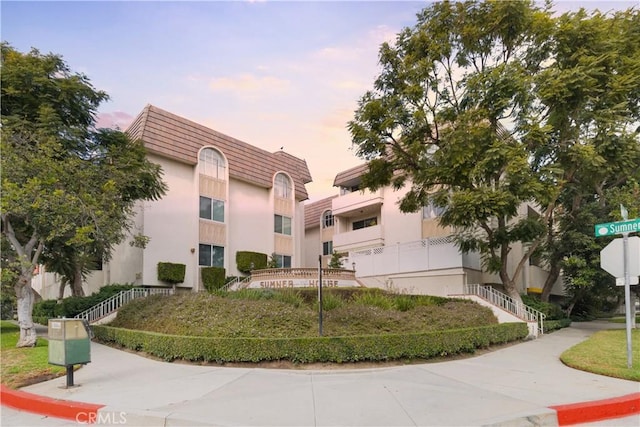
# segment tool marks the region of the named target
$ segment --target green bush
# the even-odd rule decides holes
[[[344,305],[344,301],[339,294],[332,292],[323,292],[323,311],[330,311],[341,307]],[[317,312],[318,307],[318,303],[317,298],[314,307]]]
[[[400,311],[408,311],[416,307],[417,303],[417,299],[409,295],[399,295],[393,299],[393,303],[395,308]]]
[[[241,272],[249,274],[253,268],[255,270],[267,268],[267,254],[257,252],[245,251],[236,251],[236,263],[237,269]]]
[[[89,296],[81,297],[68,297],[63,299],[59,304],[57,300],[43,300],[34,304],[33,315],[35,322],[42,324],[47,324],[47,320],[50,318],[64,317],[71,318],[84,311],[117,294],[122,291],[132,289],[134,285],[128,285],[115,284],[102,287],[96,292]]]
[[[538,296],[525,294],[521,296],[524,304],[532,308],[545,314],[547,320],[557,320],[567,318],[566,314],[561,307],[555,304],[542,302]]]
[[[473,353],[476,349],[523,339],[528,335],[527,325],[521,322],[480,327],[413,334],[399,334],[335,337],[273,338],[224,338],[179,336],[132,330],[99,325],[93,327],[96,338],[100,341],[120,345],[131,350],[142,351],[168,361],[181,359],[186,360],[224,363],[229,362],[255,362],[279,360],[287,360],[295,363],[381,361],[404,359],[426,359],[464,353]]]
[[[225,281],[226,269],[219,267],[201,267],[201,276],[202,282],[205,288],[210,292],[212,292],[221,288],[225,285]]]
[[[184,282],[186,268],[186,264],[163,262],[159,262],[157,266],[157,276],[159,281],[165,282],[171,284],[175,284]]]
[[[569,318],[564,318],[564,319],[545,321],[544,322],[544,333],[552,332],[552,331],[561,329],[567,327],[571,326],[572,320]]]
[[[354,295],[352,299],[354,303],[367,306],[371,306],[380,308],[384,310],[391,310],[394,306],[394,298],[391,296],[375,289],[371,289],[371,290]]]

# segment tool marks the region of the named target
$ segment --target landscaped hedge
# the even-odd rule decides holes
[[[354,336],[345,337],[283,338],[274,339],[264,338],[221,338],[178,336],[117,328],[101,325],[93,326],[95,337],[102,342],[117,344],[129,349],[142,351],[168,361],[179,359],[194,361],[217,362],[252,362],[286,360],[297,363],[332,362],[384,361],[399,359],[424,359],[461,353],[473,353],[475,349],[522,339],[529,335],[526,323],[506,323],[482,327],[412,334]]]
[[[252,269],[258,270],[267,268],[267,263],[268,259],[267,254],[255,252],[247,251],[236,251],[236,263],[237,269],[241,272],[246,273],[250,273]]]
[[[103,287],[91,295],[83,297],[68,297],[63,299],[59,304],[57,300],[43,300],[34,304],[34,308],[32,314],[34,322],[46,325],[49,318],[56,318],[60,317],[73,318],[78,314],[109,298],[114,295],[126,290],[132,289],[135,285],[125,284],[111,284]]]
[[[186,265],[180,263],[158,262],[157,267],[157,276],[159,281],[161,281],[172,284],[175,284],[184,282],[185,275],[186,269]]]
[[[563,318],[565,319],[556,320],[544,321],[544,333],[552,332],[552,331],[561,329],[567,327],[571,326],[572,320],[569,318]]]
[[[210,292],[221,288],[225,285],[226,271],[224,268],[218,267],[201,267],[201,276],[202,282],[205,288]]]

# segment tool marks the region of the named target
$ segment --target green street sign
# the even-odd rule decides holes
[[[598,224],[595,225],[595,237],[601,237],[627,233],[640,232],[640,217],[632,220]]]

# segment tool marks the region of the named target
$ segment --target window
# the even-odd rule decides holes
[[[224,202],[206,197],[200,195],[200,218],[221,222],[224,222]]]
[[[284,198],[287,199],[291,198],[291,190],[292,188],[290,179],[286,175],[282,173],[278,173],[275,178],[275,195],[280,198]]]
[[[274,254],[274,258],[276,262],[276,268],[291,268],[291,256],[285,255]]]
[[[219,179],[225,179],[225,162],[223,157],[218,151],[211,148],[205,148],[200,152],[199,161],[199,173]]]
[[[332,211],[328,210],[323,213],[322,222],[322,228],[326,228],[329,227],[334,226],[334,218],[332,214]]]
[[[275,233],[288,235],[292,235],[291,228],[291,218],[279,215],[276,214],[274,218],[274,229]]]
[[[374,217],[373,218],[369,218],[353,222],[352,227],[353,230],[356,230],[373,226],[377,225],[377,219],[378,218]]]
[[[422,214],[423,219],[433,219],[439,217],[444,213],[445,209],[445,208],[435,206],[431,200],[428,205],[424,206],[423,207],[422,211],[423,215]]]
[[[333,248],[332,241],[326,241],[328,242],[323,242],[323,255],[331,255],[333,252]]]
[[[199,244],[199,266],[205,266],[224,267],[224,249],[223,247],[207,244]]]

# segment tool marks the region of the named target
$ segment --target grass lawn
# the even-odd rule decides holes
[[[2,384],[12,388],[17,388],[49,379],[61,376],[65,374],[65,368],[48,364],[48,341],[41,338],[37,339],[36,347],[28,348],[15,348],[16,344],[19,338],[19,330],[18,326],[11,322],[5,321],[0,321],[0,340],[1,374]]]
[[[621,323],[625,324],[626,322],[626,317],[621,317],[617,316],[609,319],[609,322],[616,323]],[[638,314],[636,314],[636,324],[639,324],[640,322],[640,315]]]
[[[640,381],[640,330],[632,330],[632,369],[627,368],[627,353],[626,330],[608,330],[597,332],[587,340],[565,351],[560,357],[563,363],[574,368],[598,374],[636,381]]]

